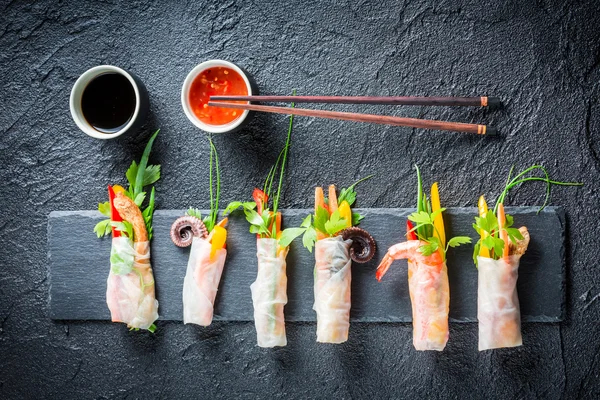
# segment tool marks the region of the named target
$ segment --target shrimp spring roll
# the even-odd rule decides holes
[[[445,209],[440,206],[439,194],[437,182],[432,185],[429,201],[423,190],[420,172],[417,167],[418,194],[417,199],[417,211],[408,217],[407,226],[407,241],[392,246],[388,251],[376,271],[376,278],[380,281],[393,262],[398,259],[408,259],[408,270],[409,290],[412,307],[413,325],[413,344],[416,350],[431,350],[442,351],[445,347],[449,337],[448,318],[450,295],[446,262],[446,253],[449,247],[456,247],[462,244],[470,243],[470,238],[461,236],[453,237],[446,242],[445,231],[442,214]]]
[[[317,315],[317,342],[341,344],[348,339],[351,302],[351,260],[361,263],[368,262],[374,255],[376,246],[372,237],[365,230],[352,226],[359,224],[362,217],[358,214],[352,214],[351,207],[356,198],[355,186],[367,177],[357,182],[346,189],[342,189],[338,198],[335,185],[330,185],[327,200],[321,187],[317,187],[315,191],[315,211],[313,225],[310,214],[302,225],[307,228],[304,244],[311,252],[313,244],[315,248],[314,293],[315,300],[313,307]]]
[[[513,187],[529,181],[545,181],[548,187],[546,201],[548,201],[551,184],[564,185],[580,185],[573,183],[551,181],[544,167],[533,165],[511,179],[512,169],[509,173],[507,183],[493,210],[488,210],[484,196],[480,197],[478,204],[479,216],[475,218],[474,227],[481,237],[475,246],[473,257],[478,269],[478,300],[479,342],[478,347],[480,351],[508,347],[522,346],[520,306],[516,287],[520,258],[526,251],[530,241],[530,236],[526,227],[514,228],[512,216],[504,212],[504,201],[509,190]],[[544,172],[545,177],[525,176],[538,169]],[[540,212],[545,207],[546,203],[540,208]]]
[[[128,191],[119,185],[109,186],[109,202],[99,204],[99,210],[109,218],[98,223],[94,229],[99,238],[113,232],[110,260],[111,266],[107,282],[106,300],[113,322],[122,322],[132,329],[143,329],[154,332],[155,328],[154,322],[158,317],[158,302],[155,297],[155,289],[153,273],[150,261],[150,240],[152,236],[152,218],[154,210],[155,190],[151,190],[147,206],[142,212],[140,208],[146,198],[146,192],[142,191],[144,186],[154,184],[160,177],[160,165],[147,165],[152,145],[159,131],[152,135],[145,149],[139,165],[133,162],[126,175],[130,185]]]
[[[220,171],[217,151],[209,136],[210,151],[209,184],[211,194],[210,213],[203,218],[199,209],[190,208],[184,216],[177,219],[171,227],[171,238],[176,246],[183,247],[191,246],[183,287],[183,316],[184,324],[194,324],[206,327],[212,323],[215,301],[226,258],[227,217],[217,223],[220,192]],[[213,159],[216,172],[216,196],[213,196]]]

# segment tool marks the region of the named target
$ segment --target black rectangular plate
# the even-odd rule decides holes
[[[93,232],[94,225],[104,217],[98,211],[59,211],[50,213],[48,227],[48,244],[51,286],[50,291],[50,317],[59,320],[110,320],[110,314],[105,301],[106,281],[109,269],[110,238],[98,239]],[[520,264],[518,287],[523,322],[559,322],[563,318],[565,295],[565,217],[561,208],[548,207],[537,216],[535,207],[509,208],[505,210],[514,216],[515,226],[527,226],[531,235],[531,243]],[[351,321],[356,322],[409,322],[412,318],[408,289],[406,260],[396,261],[380,283],[375,278],[375,269],[390,245],[404,240],[406,218],[414,209],[358,209],[365,217],[361,224],[377,240],[378,250],[373,260],[365,264],[352,264],[352,300]],[[227,242],[228,254],[215,306],[215,321],[253,321],[253,310],[250,287],[256,276],[256,237],[248,232],[248,225],[241,212],[230,216]],[[155,276],[160,319],[182,321],[182,290],[189,250],[176,247],[169,238],[170,225],[185,211],[175,210],[162,210],[154,213],[154,236],[151,246],[152,264]],[[476,322],[477,300],[477,271],[472,260],[472,244],[448,251],[448,269],[451,294],[450,319],[457,322]],[[285,308],[286,321],[316,321],[312,308],[314,255],[306,250],[299,239],[292,243],[287,259],[288,287],[288,302]],[[477,210],[473,208],[450,208],[444,214],[447,236],[467,235],[477,239],[472,226]],[[310,210],[282,210],[284,226],[298,226]]]

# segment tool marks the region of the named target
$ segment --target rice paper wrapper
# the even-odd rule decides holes
[[[315,248],[314,293],[315,299],[313,307],[317,314],[317,342],[338,344],[347,341],[349,329],[349,319],[351,304],[351,262],[349,251],[352,240],[343,240],[342,236],[337,236],[316,241]]]
[[[202,238],[194,237],[191,247],[183,288],[183,300],[184,324],[195,324],[203,326],[207,326],[211,324],[213,318],[214,304],[223,270],[227,252],[224,248],[217,251],[211,260],[211,254],[212,246],[208,241]]]
[[[478,257],[478,310],[479,332],[479,351],[507,347],[514,347],[522,345],[520,308],[516,286],[519,265],[520,255],[512,255],[505,259],[494,260],[490,258]]]
[[[258,346],[265,347],[286,346],[287,342],[286,337],[284,315],[284,306],[287,302],[287,286],[286,263],[287,248],[278,253],[278,244],[276,239],[258,238],[257,243],[258,273],[255,282],[251,284],[251,288],[254,310],[254,316]]]
[[[448,317],[450,295],[446,262],[431,265],[427,263],[428,258],[418,256],[408,261],[408,268],[409,290],[412,305],[413,327],[413,344],[416,350],[431,350],[442,351],[445,347],[449,336]]]
[[[108,276],[106,298],[113,322],[124,322],[131,328],[148,329],[158,317],[158,302],[155,298],[155,290],[154,279],[150,261],[150,249],[149,242],[139,242],[133,243],[129,238],[122,236],[112,238],[111,259],[111,268]]]

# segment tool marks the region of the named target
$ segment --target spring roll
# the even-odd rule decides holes
[[[314,291],[315,301],[313,307],[317,314],[317,341],[324,343],[334,343],[338,344],[347,341],[349,329],[349,316],[351,304],[351,262],[349,251],[352,241],[344,240],[340,235],[319,240],[315,243],[315,257],[316,261],[314,275]]]
[[[120,192],[114,200],[114,205],[124,220],[132,224],[134,232],[134,240],[123,236],[113,238],[111,253],[111,267],[107,281],[107,292],[106,297],[112,321],[126,323],[129,328],[136,329],[149,329],[158,317],[158,302],[155,298],[155,287],[153,273],[150,261],[150,246],[144,220],[140,211],[133,201]]]
[[[184,280],[183,292],[184,324],[195,324],[203,326],[207,326],[211,324],[213,316],[214,304],[226,257],[227,251],[223,248],[216,251],[215,255],[211,258],[211,244],[206,239],[194,236],[192,244],[185,277]]]
[[[438,251],[428,256],[424,256],[417,250],[426,243],[418,240],[410,240],[395,245],[390,248],[378,268],[377,275],[379,279],[383,276],[393,261],[400,259],[408,259],[408,269],[409,291],[412,305],[413,327],[413,343],[416,350],[432,350],[441,351],[445,348],[449,335],[448,319],[450,295],[446,263],[442,259]]]
[[[516,286],[520,259],[527,249],[530,239],[529,233],[525,227],[520,227],[520,231],[523,239],[509,245],[509,256],[496,260],[486,257],[478,256],[478,295],[479,351],[507,347],[514,347],[522,345],[520,308]]]
[[[251,289],[254,308],[254,316],[258,346],[265,347],[286,346],[287,342],[286,337],[284,315],[284,306],[287,302],[287,288],[286,259],[288,248],[280,249],[276,239],[264,238],[257,238],[258,273],[255,282],[251,284]]]

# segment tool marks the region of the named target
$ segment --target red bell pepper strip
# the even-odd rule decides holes
[[[120,222],[124,221],[118,212],[115,208],[113,203],[115,196],[114,190],[113,190],[112,186],[108,186],[109,201],[111,212],[111,221]],[[112,231],[113,237],[119,237],[122,235],[121,232],[114,227],[112,227]]]
[[[414,227],[410,220],[407,220],[406,225],[407,233],[406,238],[407,236],[407,240],[418,240],[418,238],[414,230],[413,229]]]

